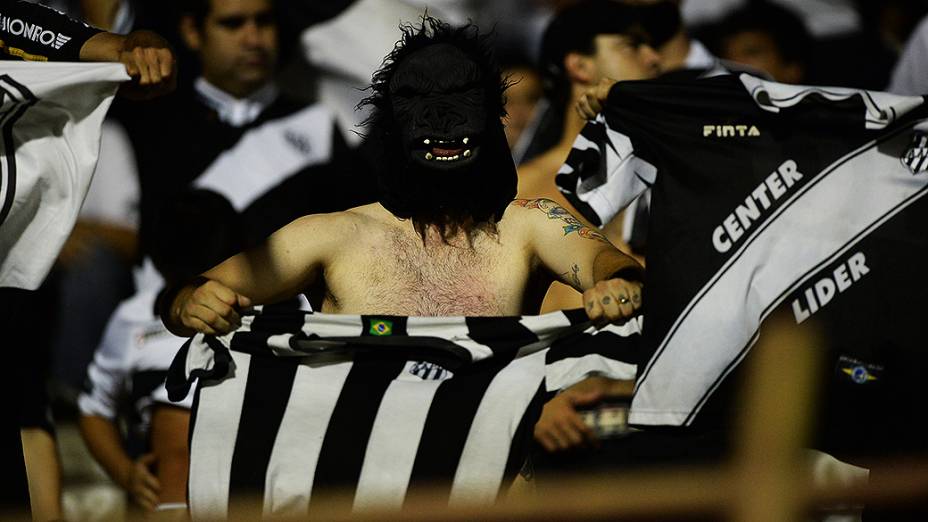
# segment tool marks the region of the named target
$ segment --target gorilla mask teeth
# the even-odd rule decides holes
[[[466,157],[470,157],[472,153],[470,149],[468,149],[463,152],[463,157],[468,158]],[[465,144],[466,142],[466,137],[465,139]]]
[[[430,145],[431,143],[431,141],[427,138],[423,140],[423,144],[426,145]]]
[[[463,144],[466,145],[469,143],[469,137],[464,137],[462,141]]]
[[[425,155],[425,159],[428,160],[432,160],[433,158],[433,157],[432,153],[428,152]],[[426,141],[428,141],[427,139]],[[440,157],[439,159],[441,159]]]

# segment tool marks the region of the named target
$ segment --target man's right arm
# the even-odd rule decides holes
[[[342,221],[339,214],[307,216],[297,219],[274,233],[261,245],[231,257],[204,273],[194,281],[166,295],[159,307],[159,312],[166,327],[178,336],[191,336],[198,332],[214,335],[228,333],[240,325],[239,310],[255,304],[273,303],[295,295],[315,282],[321,275],[325,266],[345,237],[339,226]]]
[[[0,14],[11,22],[0,28],[0,50],[12,56],[29,61],[79,61],[81,48],[88,40],[102,31],[45,6],[21,0],[6,4],[0,9]],[[22,30],[17,33],[12,30],[19,26],[28,27],[36,28],[30,32]],[[21,23],[13,23],[18,19]]]

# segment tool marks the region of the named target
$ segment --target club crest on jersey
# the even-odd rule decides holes
[[[856,384],[866,384],[880,379],[883,370],[883,366],[874,364],[870,364],[860,360],[846,356],[841,356],[838,361],[837,366],[838,372]]]
[[[742,124],[734,125],[729,125],[703,125],[703,137],[716,137],[720,138],[737,137],[759,137],[760,133],[758,129],[755,125],[746,125]]]
[[[309,137],[297,131],[289,129],[284,132],[284,138],[291,147],[300,153],[307,156],[311,154],[313,148]]]
[[[406,367],[404,374],[408,374],[410,377],[414,377],[420,380],[442,381],[453,377],[453,373],[439,365],[434,363],[422,361],[408,361]],[[403,378],[401,380],[415,380],[417,379]]]
[[[901,159],[902,163],[915,175],[928,171],[928,134],[921,132],[915,132],[910,145]]]

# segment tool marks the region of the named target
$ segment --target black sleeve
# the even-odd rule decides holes
[[[30,61],[78,61],[81,47],[87,40],[101,31],[57,11],[41,5],[19,0],[0,7],[0,58],[7,59],[17,58]]]

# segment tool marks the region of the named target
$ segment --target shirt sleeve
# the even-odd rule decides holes
[[[602,226],[609,222],[639,195],[654,183],[658,169],[651,163],[637,155],[630,138],[612,127],[603,113],[585,126],[575,141],[566,161],[556,176],[556,184],[567,200],[587,219],[595,225]]]
[[[125,390],[128,371],[126,354],[130,347],[131,339],[131,323],[120,317],[117,309],[107,325],[100,345],[94,355],[94,359],[88,368],[84,392],[78,397],[78,406],[82,415],[94,415],[112,419],[117,415],[119,401]]]
[[[102,31],[55,10],[41,5],[19,0],[0,7],[0,57],[21,59],[29,61],[79,61],[80,49],[87,40]]]

